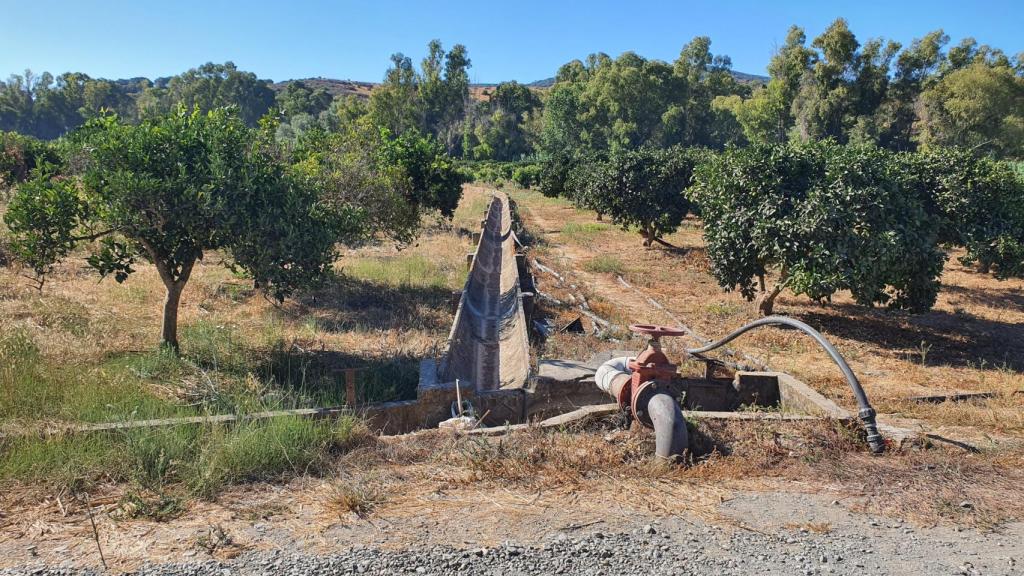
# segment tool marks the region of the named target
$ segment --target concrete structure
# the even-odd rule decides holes
[[[441,363],[439,373],[443,381],[471,383],[473,389],[479,392],[521,388],[526,384],[530,370],[528,327],[523,301],[523,285],[530,283],[517,258],[517,240],[514,232],[511,206],[507,195],[499,192],[494,195],[486,213],[475,254],[471,255],[468,278],[461,296],[448,342],[448,349]]]

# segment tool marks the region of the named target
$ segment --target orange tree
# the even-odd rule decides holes
[[[919,153],[905,154],[900,158],[917,188],[916,192],[924,198],[929,209],[942,223],[940,239],[943,244],[962,246],[967,254],[959,259],[963,265],[976,265],[980,271],[993,273],[997,278],[1024,277],[1024,182],[1009,162],[996,160],[971,150],[952,148],[932,148]]]
[[[12,233],[15,253],[42,277],[81,242],[88,242],[92,250],[87,262],[102,276],[113,275],[119,283],[132,274],[139,259],[154,265],[166,289],[161,336],[162,344],[178,351],[177,321],[180,299],[196,263],[207,251],[222,250],[230,266],[249,272],[258,287],[279,300],[320,278],[332,261],[340,226],[357,226],[358,222],[322,208],[315,188],[293,174],[275,155],[269,130],[248,129],[233,110],[219,109],[204,113],[179,110],[132,126],[111,115],[92,120],[69,139],[77,155],[68,165],[79,167],[76,175],[60,175],[44,169],[18,188],[4,218]]]
[[[739,290],[747,299],[757,298],[761,314],[772,314],[775,298],[785,289],[820,301],[829,299],[838,290],[849,290],[858,302],[865,305],[879,303],[919,311],[930,309],[936,299],[945,256],[938,246],[940,219],[929,211],[927,199],[919,193],[917,180],[891,152],[872,147],[844,146],[828,142],[802,145],[759,145],[744,149],[733,149],[711,158],[699,168],[691,194],[700,207],[706,245],[713,273],[722,287]],[[769,289],[767,279],[770,274],[777,279]]]
[[[674,232],[690,210],[691,204],[685,192],[691,184],[695,167],[706,153],[700,150],[675,147],[665,149],[643,147],[639,149],[613,152],[605,159],[593,157],[577,165],[569,175],[567,194],[580,206],[592,209],[602,215],[608,215],[613,223],[627,229],[638,229],[644,239],[644,246],[650,246],[653,242],[666,243],[661,236]]]

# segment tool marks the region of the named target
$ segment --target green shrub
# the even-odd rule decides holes
[[[515,168],[512,173],[511,178],[512,182],[521,188],[528,189],[532,187],[538,183],[540,171],[540,167],[536,165],[526,165]]]
[[[48,143],[35,138],[11,132],[0,131],[0,192],[28,179],[33,170],[44,164],[60,164],[60,158],[53,146]]]
[[[570,195],[577,204],[611,217],[612,222],[625,228],[638,228],[643,236],[645,246],[665,235],[675,231],[690,210],[690,202],[685,193],[691,184],[694,170],[705,154],[700,151],[675,147],[668,149],[643,148],[636,150],[612,153],[607,159],[591,158],[577,165],[569,175]]]
[[[942,224],[940,238],[944,243],[963,246],[968,254],[960,259],[964,265],[976,265],[984,272],[992,271],[999,278],[1024,276],[1024,182],[1012,163],[994,160],[964,149],[939,148],[901,156],[903,166],[915,188],[915,193],[924,198],[930,214],[940,219]]]

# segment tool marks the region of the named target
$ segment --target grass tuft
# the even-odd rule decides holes
[[[596,273],[603,273],[620,275],[626,273],[626,266],[617,256],[603,254],[595,256],[583,264],[583,268],[588,271]]]
[[[570,222],[565,224],[562,228],[560,238],[578,244],[592,243],[597,236],[606,231],[613,228],[607,224],[592,222],[585,222],[581,223],[575,222]]]
[[[245,421],[231,425],[181,425],[43,438],[12,438],[0,440],[0,450],[6,455],[0,462],[0,481],[11,480],[61,488],[89,484],[103,480],[132,483],[144,490],[163,495],[176,493],[212,499],[227,486],[243,482],[326,472],[333,456],[367,442],[371,437],[359,420],[349,416],[333,420],[317,420],[295,417],[280,417],[261,421]]]
[[[404,287],[445,288],[451,285],[458,285],[465,281],[465,271],[460,267],[442,265],[422,254],[406,254],[387,257],[373,258],[357,258],[346,260],[344,266],[345,274],[358,279],[392,287]]]

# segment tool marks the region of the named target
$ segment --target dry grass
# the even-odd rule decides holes
[[[941,450],[913,451],[879,457],[869,456],[852,432],[831,422],[763,422],[755,423],[697,422],[695,431],[701,451],[687,468],[652,461],[653,441],[649,431],[616,431],[603,422],[561,431],[523,430],[496,437],[466,437],[442,429],[365,442],[337,457],[322,477],[293,479],[289,485],[254,483],[224,491],[216,501],[174,502],[148,496],[145,513],[120,514],[132,500],[124,485],[97,486],[91,492],[102,536],[117,570],[131,569],[144,561],[172,561],[199,543],[217,545],[204,550],[215,557],[255,547],[302,546],[304,550],[330,552],[339,541],[376,546],[495,545],[513,535],[526,544],[554,531],[599,524],[602,530],[626,530],[655,516],[670,515],[736,524],[719,506],[739,491],[802,491],[841,501],[845,508],[903,519],[919,525],[953,525],[992,529],[1024,514],[1024,459],[1004,453],[954,454]],[[82,505],[35,485],[15,485],[0,494],[0,551],[11,550],[16,564],[29,533],[44,562],[72,555],[87,559],[96,553]],[[826,533],[831,527],[824,523],[789,526]],[[254,533],[255,524],[272,521],[272,533]],[[221,550],[220,532],[231,539],[231,547]]]
[[[849,361],[878,410],[895,416],[922,419],[934,425],[974,426],[990,433],[1018,435],[1022,430],[1023,398],[1012,393],[1024,388],[1024,280],[999,281],[961,266],[955,252],[947,262],[938,302],[931,312],[919,315],[855,306],[848,293],[837,294],[832,303],[820,304],[784,292],[777,302],[776,312],[800,318],[823,332]],[[566,241],[564,232],[596,226],[594,214],[528,191],[514,193],[527,227],[539,239],[535,252],[542,261],[558,270],[575,288],[559,287],[554,279],[539,273],[540,289],[565,301],[570,293],[584,294],[596,312],[620,326],[638,322],[672,325],[677,318],[707,337],[717,337],[757,316],[756,307],[736,293],[723,292],[709,272],[710,264],[703,250],[702,227],[698,219],[688,218],[678,232],[665,239],[680,249],[642,248],[636,234],[611,227],[583,242]],[[847,408],[854,407],[852,396],[835,367],[811,341],[794,331],[765,329],[748,334],[734,343],[734,347],[765,360],[772,368],[792,373]],[[558,334],[545,344],[548,356],[587,359],[593,350],[636,347],[634,340],[610,343],[599,338]],[[998,397],[981,402],[922,405],[905,402],[905,397],[958,391],[992,391]],[[613,275],[594,270],[590,264],[595,258],[616,257],[622,265],[621,275],[634,289],[625,288]],[[561,323],[578,316],[578,309],[551,309]],[[675,338],[667,342],[670,352],[693,343]],[[645,298],[653,298],[669,311],[658,311]]]
[[[418,242],[401,250],[385,243],[345,251],[334,269],[335,277],[324,286],[277,306],[261,297],[246,278],[237,277],[221,265],[219,254],[209,254],[198,264],[184,293],[179,326],[183,358],[157,351],[163,288],[153,268],[143,265],[124,284],[101,280],[84,264],[85,250],[64,262],[38,291],[13,268],[0,269],[0,432],[58,427],[62,424],[343,404],[346,397],[339,368],[365,368],[356,378],[360,401],[403,399],[414,395],[419,359],[439,354],[452,323],[451,294],[464,283],[468,238],[444,222],[428,221]],[[262,473],[288,475],[320,470],[326,457],[336,455],[333,431],[290,421],[265,426],[162,431],[123,435],[93,435],[86,439],[0,440],[0,480],[5,484],[22,481],[57,487],[108,481],[168,485],[188,495],[212,495],[228,484],[258,479]],[[163,515],[165,506],[146,495],[133,504],[133,514]],[[478,204],[484,192],[469,190],[457,218]]]
[[[336,390],[327,390],[330,369],[371,366],[357,384],[368,389],[367,398],[408,398],[415,383],[418,359],[436,355],[452,321],[451,293],[465,282],[468,240],[446,224],[430,223],[417,244],[400,250],[388,244],[344,251],[335,268],[336,279],[323,288],[276,306],[260,296],[246,279],[233,276],[213,253],[200,262],[184,293],[179,320],[184,359],[181,363],[156,355],[164,289],[152,266],[142,265],[124,284],[99,280],[84,264],[84,251],[62,263],[40,291],[11,268],[0,268],[0,332],[10,345],[0,344],[0,370],[18,371],[26,386],[0,391],[0,427],[20,427],[36,419],[55,421],[113,419],[211,411],[309,404],[337,400]],[[479,202],[483,192],[467,191],[467,201],[456,214],[461,218]],[[13,347],[27,349],[14,359]]]
[[[283,467],[295,490],[282,491],[280,481],[245,465],[251,446],[266,443],[257,432],[210,454],[236,454],[218,457],[225,475],[248,485],[218,493],[218,503],[165,498],[178,479],[150,484],[100,476],[91,487],[94,502],[109,512],[124,510],[120,525],[105,527],[126,549],[145,537],[161,543],[169,559],[195,544],[197,533],[213,543],[217,525],[228,535],[271,512],[276,524],[330,548],[338,536],[329,527],[365,521],[405,522],[443,543],[461,533],[455,524],[471,523],[485,541],[519,525],[526,532],[595,520],[621,524],[638,514],[686,514],[716,520],[718,507],[735,490],[802,490],[840,495],[849,508],[909,519],[921,524],[954,523],[989,528],[1024,514],[1024,461],[1019,448],[996,447],[971,454],[940,449],[907,451],[878,458],[867,455],[855,432],[829,422],[696,423],[697,452],[688,467],[665,466],[652,460],[653,440],[648,432],[623,432],[599,425],[556,431],[527,430],[490,438],[460,436],[447,431],[428,431],[406,437],[376,440],[356,434],[307,471]],[[64,266],[40,294],[30,289],[9,270],[0,271],[0,328],[25,334],[46,370],[59,365],[87,380],[53,398],[75,398],[94,381],[119,382],[106,397],[132,390],[176,410],[187,398],[218,407],[252,397],[283,399],[289,392],[274,384],[289,374],[307,377],[312,367],[431,355],[443,341],[450,322],[449,295],[463,280],[468,237],[456,227],[434,226],[417,245],[402,251],[376,246],[345,253],[336,284],[277,309],[207,257],[186,292],[182,317],[187,366],[139,352],[154,347],[161,290],[153,272],[144,268],[124,285],[97,282],[76,260]],[[1021,368],[1015,364],[1021,318],[1018,281],[1002,283],[967,272],[950,262],[937,311],[919,317],[855,308],[842,298],[828,307],[785,296],[778,308],[821,327],[853,363],[879,410],[945,425],[970,426],[992,434],[1019,434],[1021,427]],[[594,216],[531,192],[517,192],[521,212],[538,240],[534,254],[567,277],[564,286],[541,274],[541,289],[566,303],[582,296],[594,312],[620,326],[633,322],[672,323],[669,313],[712,337],[754,316],[754,306],[716,287],[701,248],[699,223],[691,220],[670,241],[682,250],[642,249],[636,235],[613,228],[595,233],[593,242],[562,242],[555,233],[568,223],[591,223]],[[1,545],[43,525],[49,538],[73,542],[70,553],[89,554],[88,534],[71,534],[83,508],[54,504],[60,488],[9,478],[0,497]],[[849,407],[846,385],[812,345],[792,331],[762,331],[738,343]],[[547,356],[587,358],[595,351],[614,348],[639,349],[641,341],[614,329],[600,337],[557,334],[545,344]],[[909,394],[958,389],[999,391],[995,398],[963,403],[914,404],[901,399]],[[629,290],[613,274],[588,272],[582,264],[600,254],[618,255]],[[457,219],[472,226],[487,202],[484,190],[470,187]],[[160,480],[167,454],[142,441],[133,444]],[[269,358],[286,358],[272,379],[252,367]],[[77,404],[72,411],[44,413],[47,419],[72,419],[86,412]],[[25,426],[28,416],[4,412],[7,425]],[[670,312],[656,311],[644,297],[657,298]],[[556,309],[559,321],[571,320],[578,312]],[[169,436],[172,445],[189,446],[188,437]]]

